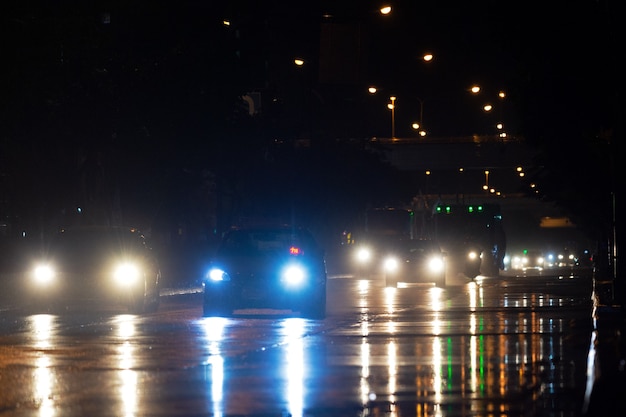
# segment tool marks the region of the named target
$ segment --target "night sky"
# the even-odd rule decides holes
[[[275,190],[271,188],[293,165],[278,167],[281,153],[272,146],[278,143],[332,143],[336,139],[387,137],[391,134],[390,112],[386,107],[390,94],[396,95],[396,137],[416,135],[408,126],[423,110],[423,124],[431,137],[493,134],[495,117],[504,120],[508,135],[518,136],[543,150],[555,173],[570,172],[589,185],[612,174],[593,152],[618,137],[623,139],[623,30],[615,1],[504,2],[500,1],[448,2],[410,0],[389,2],[394,9],[389,17],[380,15],[377,1],[232,2],[181,1],[16,1],[3,5],[0,128],[0,214],[52,224],[65,221],[76,206],[97,206],[100,210],[152,225],[155,218],[197,218],[194,223],[215,225],[214,196],[220,195],[220,207],[251,207],[249,190],[264,190],[264,195],[283,195],[298,187],[293,182]],[[326,173],[300,172],[310,190],[328,186],[339,172]],[[487,115],[480,109],[485,101],[495,101],[497,113]],[[476,83],[482,86],[481,96],[472,96],[467,89]],[[365,89],[373,83],[382,89],[377,96],[370,96]],[[435,54],[430,64],[420,60],[424,51]],[[255,100],[255,114],[242,98],[247,95]],[[497,101],[496,93],[504,89],[507,99]],[[295,57],[305,60],[301,68],[292,64]],[[567,151],[567,162],[553,155]],[[337,156],[350,150],[333,149]],[[320,163],[312,157],[306,163]]]

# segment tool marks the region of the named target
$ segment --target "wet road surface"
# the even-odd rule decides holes
[[[459,280],[442,289],[426,284],[401,285],[396,289],[385,288],[381,279],[360,280],[350,276],[331,276],[328,287],[328,317],[322,321],[291,317],[288,312],[248,310],[232,318],[202,317],[200,294],[164,295],[158,312],[138,317],[114,308],[75,308],[52,314],[31,314],[20,306],[0,310],[0,416],[366,416],[581,416],[591,329],[591,277],[568,275],[479,278],[474,282]]]

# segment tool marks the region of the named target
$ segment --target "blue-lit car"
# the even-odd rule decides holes
[[[79,305],[96,306],[108,305],[125,307],[132,313],[154,312],[158,309],[160,298],[160,280],[161,274],[158,262],[142,233],[133,228],[101,226],[89,226],[62,230],[38,249],[33,250],[25,279],[25,295],[32,308],[40,310],[65,309]]]
[[[311,318],[324,318],[326,311],[326,285],[327,279],[326,266],[323,249],[319,246],[310,232],[305,229],[286,226],[259,226],[255,227],[234,228],[226,233],[203,278],[203,312],[205,316],[228,316],[241,309],[272,309],[287,310]]]

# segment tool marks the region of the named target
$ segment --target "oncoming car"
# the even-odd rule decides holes
[[[208,316],[228,316],[241,309],[286,309],[311,318],[324,318],[326,310],[326,289],[327,277],[324,253],[308,230],[286,226],[257,226],[251,227],[233,228],[225,234],[203,278],[203,315]]]
[[[433,240],[417,239],[397,241],[396,244],[387,248],[380,260],[385,279],[385,285],[395,287],[398,282],[422,283],[433,283],[437,286],[445,286],[445,269],[444,254],[437,243]]]
[[[510,269],[513,270],[522,270],[520,271],[535,270],[540,271],[544,269],[545,265],[545,259],[540,251],[531,251],[525,250],[519,254],[514,254],[510,259]]]
[[[43,309],[66,307],[79,304],[92,305],[123,305],[132,313],[154,312],[158,309],[160,298],[160,269],[157,260],[142,234],[134,228],[99,226],[88,226],[62,230],[51,239],[33,260],[26,278],[26,295],[34,308]]]

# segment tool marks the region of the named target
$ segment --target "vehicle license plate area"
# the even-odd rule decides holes
[[[257,285],[253,286],[247,286],[242,289],[241,296],[243,299],[248,300],[255,301],[267,299],[269,296],[269,292],[267,288],[260,286]]]
[[[104,277],[96,275],[76,274],[64,274],[61,278],[62,286],[61,290],[65,296],[72,298],[83,298],[104,297],[113,291],[110,285],[106,282]]]

